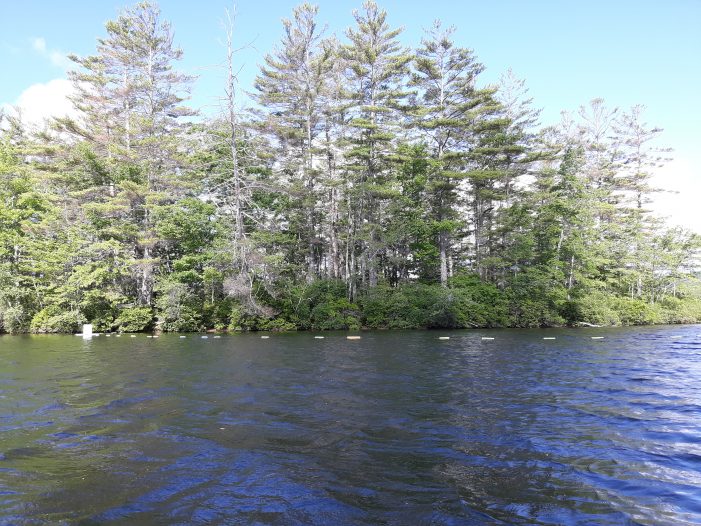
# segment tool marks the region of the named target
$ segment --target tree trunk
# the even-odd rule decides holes
[[[439,241],[440,263],[440,282],[443,287],[447,287],[448,275],[447,239],[446,233],[442,231],[439,234]]]

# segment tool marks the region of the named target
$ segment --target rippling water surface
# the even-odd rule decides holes
[[[322,340],[309,333],[211,337],[166,335],[157,339],[98,336],[86,341],[72,336],[0,337],[0,524],[184,524],[450,524],[611,524],[680,525],[701,523],[701,326],[631,329],[595,329],[538,331],[368,332],[359,341],[346,341],[344,333],[327,333]]]

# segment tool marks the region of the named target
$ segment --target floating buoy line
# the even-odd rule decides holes
[[[74,336],[81,336],[85,338],[90,338],[94,336],[117,337],[122,337],[122,333],[78,333]],[[348,335],[344,337],[348,340],[361,340],[363,336],[357,335]],[[672,340],[677,340],[685,338],[685,335],[672,335],[667,337]],[[451,340],[451,336],[437,336],[436,339],[440,341],[447,341]],[[483,341],[495,341],[496,337],[483,336],[479,338]],[[592,340],[604,340],[606,336],[588,336]],[[549,337],[545,336],[542,340],[549,341],[558,340],[553,336]],[[157,339],[161,336],[156,334],[154,335],[145,335],[149,339]],[[327,336],[315,335],[312,338],[320,340],[325,339]],[[222,335],[212,335],[212,339],[222,339]],[[260,339],[269,339],[271,335],[261,335]],[[178,339],[185,339],[189,336],[179,334]],[[200,339],[209,339],[210,335],[201,335]],[[136,338],[138,334],[129,334],[129,338]],[[465,340],[469,337],[459,337],[459,339]]]

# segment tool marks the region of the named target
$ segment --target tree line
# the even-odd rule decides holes
[[[88,321],[99,331],[279,330],[312,329],[598,325],[701,322],[697,235],[668,226],[651,215],[652,173],[668,159],[669,151],[655,145],[661,130],[646,124],[642,105],[623,112],[596,98],[554,126],[541,126],[524,81],[507,72],[495,86],[479,81],[484,68],[473,51],[456,43],[453,29],[435,21],[415,50],[407,47],[378,4],[366,1],[343,36],[328,35],[318,22],[318,7],[303,3],[284,22],[281,42],[263,59],[248,100],[239,84],[234,20],[227,20],[221,112],[213,117],[200,114],[186,103],[194,79],[176,69],[183,52],[174,43],[172,30],[155,3],[141,2],[108,22],[92,56],[72,56],[75,116],[53,119],[40,129],[26,125],[18,112],[1,115],[0,141],[0,328],[6,332],[72,332]]]

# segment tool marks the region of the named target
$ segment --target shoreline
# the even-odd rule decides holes
[[[241,331],[208,329],[200,331],[141,331],[133,332],[103,331],[92,335],[93,337],[106,336],[131,335],[165,336],[172,335],[194,335],[205,336],[273,334],[283,335],[288,334],[329,334],[338,333],[346,335],[354,335],[360,333],[380,332],[384,333],[397,332],[432,332],[439,333],[452,332],[517,330],[522,331],[577,330],[585,329],[594,330],[629,329],[634,328],[663,328],[701,326],[701,321],[690,323],[674,323],[594,326],[590,325],[582,326],[569,325],[534,327],[475,327],[453,328],[386,328],[364,327],[357,329],[305,329],[283,330],[251,330]],[[0,333],[0,337],[15,336],[80,336],[80,333],[58,332],[23,332],[21,333]]]

